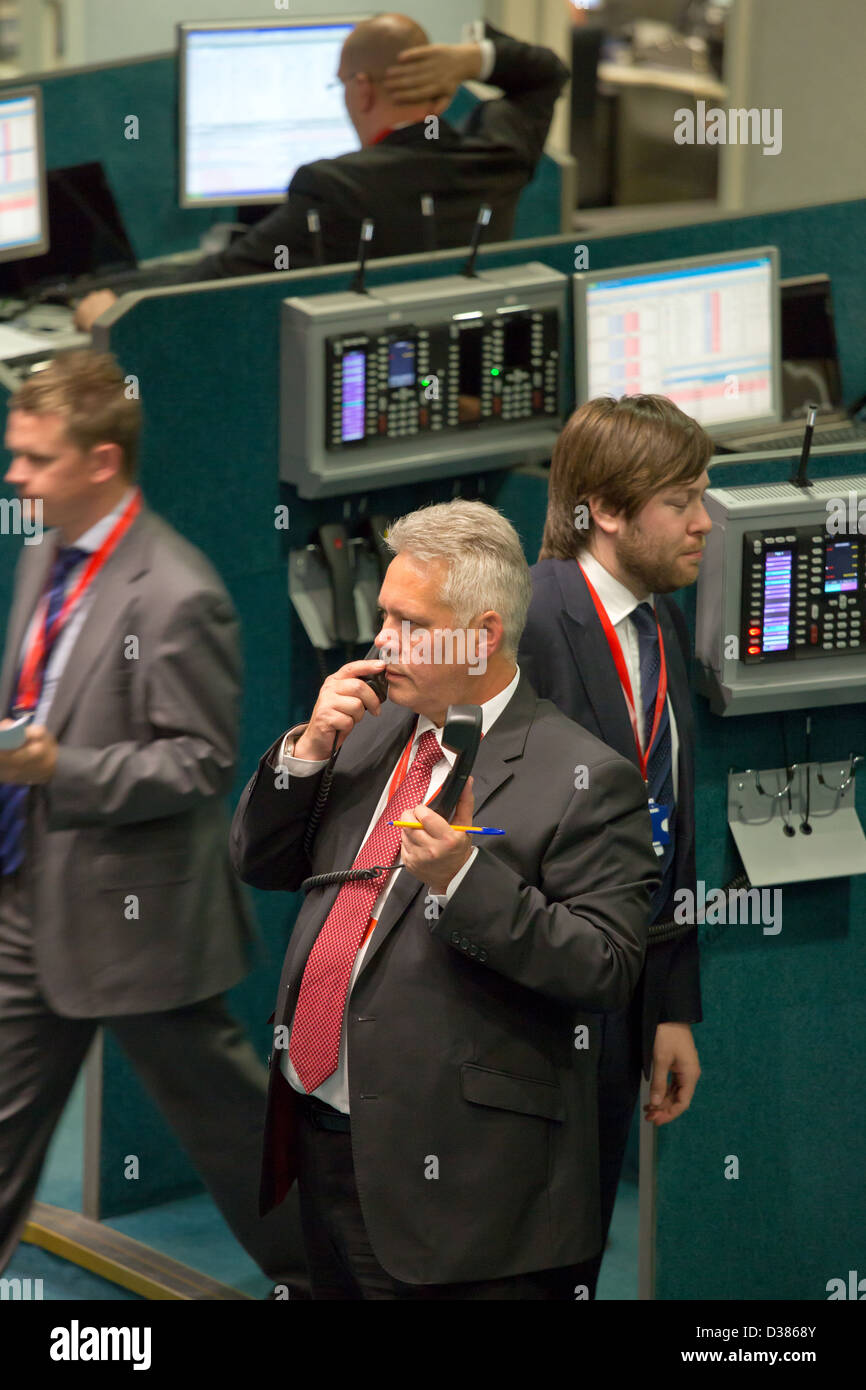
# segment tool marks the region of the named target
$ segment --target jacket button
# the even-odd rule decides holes
[[[478,953],[478,948],[474,942],[470,947],[470,951],[469,952],[471,956],[475,957]]]
[[[460,946],[462,950],[467,951],[470,944],[468,939],[464,937],[460,942]]]
[[[451,939],[452,943],[459,946],[460,944],[460,937],[459,932],[455,931],[451,935]]]
[[[488,957],[487,951],[483,949],[479,951],[478,958],[479,961],[482,962],[486,961]]]

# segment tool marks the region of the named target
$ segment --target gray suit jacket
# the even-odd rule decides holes
[[[67,1017],[95,1017],[175,1009],[220,992],[242,979],[255,929],[244,891],[233,875],[227,850],[228,816],[222,800],[232,786],[236,755],[240,669],[238,622],[224,585],[203,555],[145,506],[96,579],[92,602],[59,681],[45,723],[60,744],[56,771],[49,783],[30,789],[25,859],[40,985],[53,1009]],[[49,531],[40,546],[22,547],[0,680],[0,708],[8,709],[20,645],[50,570],[55,533]],[[138,656],[129,660],[131,637],[138,639]]]
[[[475,816],[505,829],[505,836],[479,842],[479,853],[447,907],[437,916],[420,881],[403,869],[377,922],[345,1014],[354,1172],[371,1245],[384,1269],[408,1283],[453,1283],[574,1264],[596,1253],[600,1242],[596,1077],[600,1031],[584,1011],[623,1008],[635,986],[643,962],[649,894],[658,880],[644,785],[633,765],[538,698],[524,675],[508,705],[482,741],[474,768]],[[295,891],[306,876],[351,866],[383,787],[413,726],[411,713],[387,701],[379,718],[364,718],[340,750],[330,796],[308,859],[302,841],[321,777],[293,778],[281,788],[266,753],[234,813],[232,858],[244,880],[261,888]],[[263,1211],[281,1200],[296,1175],[296,1099],[272,1057],[261,1193]],[[311,890],[300,911],[283,965],[274,1022],[290,1023],[308,954],[339,891],[335,887]],[[577,1046],[575,1026],[589,1023],[588,1047]],[[438,1176],[429,1177],[430,1156],[438,1158]]]

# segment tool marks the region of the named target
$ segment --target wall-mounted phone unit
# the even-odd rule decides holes
[[[288,582],[290,598],[313,646],[320,651],[371,643],[378,630],[378,593],[390,556],[380,538],[388,520],[382,516],[370,517],[369,535],[351,536],[342,523],[327,524],[319,528],[314,542],[289,552]]]
[[[741,715],[866,701],[866,475],[818,480],[802,488],[789,483],[708,490],[703,502],[713,522],[698,582],[696,648],[699,665],[698,687],[718,715]]]
[[[308,499],[368,489],[548,459],[563,420],[562,341],[566,315],[567,277],[536,262],[514,268],[378,287],[364,294],[340,293],[288,299],[282,305],[280,476]]]

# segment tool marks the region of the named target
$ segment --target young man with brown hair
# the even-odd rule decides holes
[[[700,1071],[690,1025],[701,1020],[697,936],[693,927],[677,937],[659,932],[660,924],[673,918],[673,892],[695,886],[694,811],[694,738],[688,676],[691,659],[686,624],[679,606],[666,595],[696,581],[710,519],[702,503],[713,444],[702,428],[663,396],[642,395],[590,400],[573,414],[559,437],[552,456],[547,516],[539,562],[532,568],[533,596],[518,658],[537,692],[639,767],[646,784],[662,881],[652,900],[648,952],[640,982],[628,1009],[598,1017],[603,1036],[599,1076],[599,1119],[603,1241],[607,1235],[642,1072],[652,1077],[647,1121],[659,1125],[670,1122],[689,1106]],[[586,1265],[583,1280],[594,1297],[602,1251]]]

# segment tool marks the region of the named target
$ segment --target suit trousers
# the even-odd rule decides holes
[[[350,1133],[318,1129],[304,1110],[298,1107],[298,1181],[302,1226],[309,1267],[312,1298],[330,1300],[572,1300],[580,1266],[567,1266],[481,1281],[446,1284],[407,1284],[384,1270],[373,1251],[364,1222],[355,1181]]]
[[[27,1220],[49,1143],[99,1023],[110,1028],[195,1166],[237,1240],[273,1281],[287,1285],[293,1296],[309,1297],[297,1199],[291,1196],[265,1219],[258,1215],[258,1192],[267,1072],[219,996],[167,1012],[88,1019],[64,1017],[53,1010],[42,995],[32,949],[32,933],[23,871],[0,878],[0,1273],[11,1258]]]
[[[598,1114],[602,1244],[597,1255],[579,1265],[575,1282],[585,1285],[590,1299],[594,1299],[605,1245],[609,1231],[634,1111],[640,1091],[641,1067],[640,988],[628,1008],[600,1015],[602,1033],[598,1080]]]

